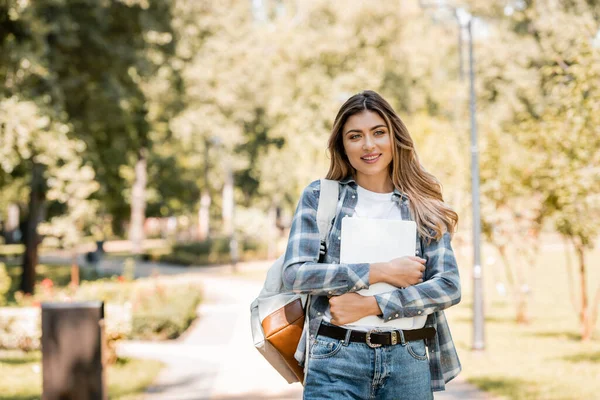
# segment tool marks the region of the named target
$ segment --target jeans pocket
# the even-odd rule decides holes
[[[338,353],[343,346],[339,340],[325,337],[315,339],[310,351],[310,357],[314,359],[322,359],[329,358],[333,356]]]
[[[424,340],[418,340],[416,341],[412,341],[407,343],[406,347],[410,355],[414,358],[421,361],[426,360],[427,360],[426,348]]]

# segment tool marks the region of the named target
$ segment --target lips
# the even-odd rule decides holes
[[[377,162],[377,161],[381,156],[382,154],[378,153],[380,154],[368,154],[364,156],[361,157],[361,161],[362,160],[367,163],[371,164]]]

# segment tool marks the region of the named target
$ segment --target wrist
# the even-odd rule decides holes
[[[376,315],[380,315],[383,313],[382,312],[375,297],[373,296],[365,296],[363,299],[363,313],[365,316]]]
[[[371,263],[370,265],[369,280],[369,284],[373,284],[377,283],[385,281],[384,280],[384,275],[383,271],[387,269],[386,266],[387,263],[380,262],[378,263]]]

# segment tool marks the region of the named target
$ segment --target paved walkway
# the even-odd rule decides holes
[[[230,267],[194,269],[190,274],[189,269],[172,268],[161,265],[160,272],[164,274],[178,274],[171,278],[199,281],[203,283],[205,300],[199,309],[199,320],[178,340],[166,342],[122,342],[118,348],[119,355],[162,360],[166,365],[155,383],[149,388],[145,400],[239,400],[302,399],[302,387],[298,384],[288,385],[254,349],[250,332],[249,305],[260,289],[260,282],[229,274]],[[493,399],[459,378],[449,384],[446,392],[434,395],[436,400],[456,400],[460,399],[489,400]],[[256,263],[249,265],[241,265],[240,270],[254,269],[265,270],[266,263]],[[136,268],[136,275],[147,276],[151,270],[148,265],[142,265]],[[118,265],[111,265],[110,269],[118,270]]]

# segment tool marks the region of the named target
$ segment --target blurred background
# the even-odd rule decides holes
[[[480,391],[510,399],[600,399],[600,339],[597,321],[600,293],[600,2],[592,0],[389,1],[293,0],[4,0],[0,1],[0,297],[0,391],[0,399],[35,399],[42,394],[39,305],[47,301],[104,300],[107,312],[109,398],[136,398],[173,369],[174,360],[144,361],[119,353],[119,345],[170,342],[203,320],[195,317],[198,306],[214,304],[221,316],[227,313],[208,294],[207,283],[237,282],[256,296],[269,261],[283,253],[291,218],[303,187],[325,175],[329,162],[325,147],[336,112],[348,97],[366,88],[380,92],[393,106],[410,130],[422,165],[442,182],[445,200],[459,213],[460,221],[453,242],[461,270],[464,300],[447,313],[464,369],[461,378]],[[485,330],[484,349],[473,351],[473,198],[480,206]],[[472,130],[477,127],[479,195],[472,197]],[[250,306],[234,294],[226,301]],[[206,398],[219,391],[205,387]]]

